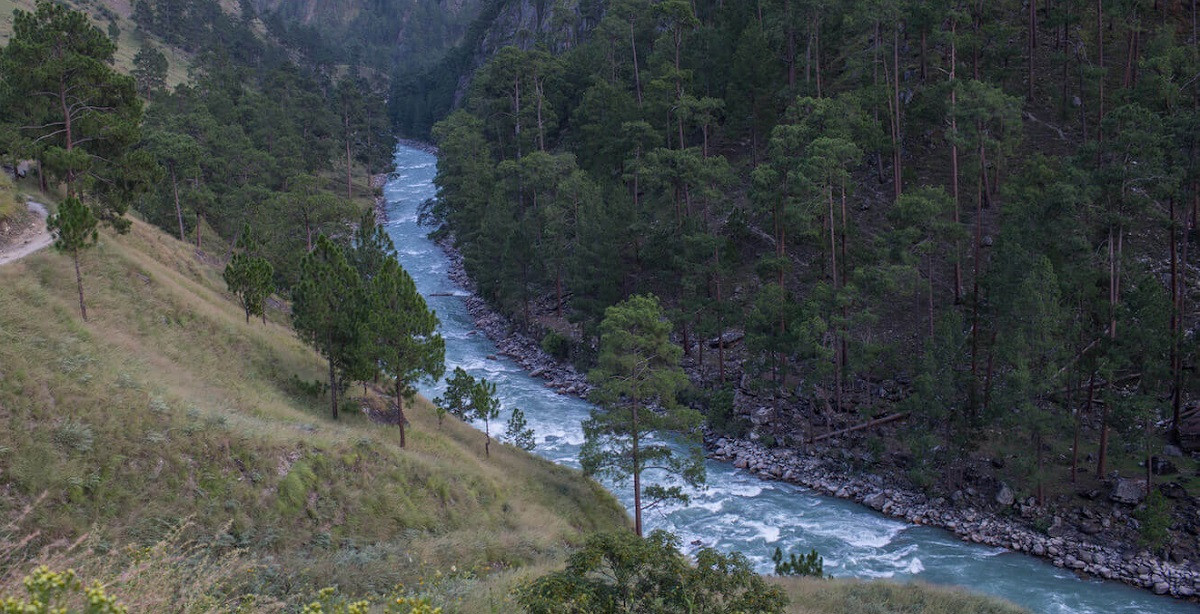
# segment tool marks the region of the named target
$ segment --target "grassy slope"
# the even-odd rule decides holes
[[[285,572],[352,589],[377,589],[449,565],[498,568],[551,561],[583,532],[625,525],[625,513],[608,493],[578,474],[503,445],[491,459],[483,458],[482,435],[450,418],[440,430],[427,405],[409,411],[414,423],[407,450],[399,449],[394,429],[370,423],[350,410],[340,424],[327,420],[324,398],[307,397],[288,384],[293,375],[308,381],[322,377],[322,361],[279,322],[245,324],[240,310],[223,295],[218,268],[204,264],[190,248],[139,221],[127,237],[106,235],[83,259],[90,323],[80,322],[69,259],[47,251],[0,270],[0,517],[10,517],[45,493],[22,525],[26,535],[39,531],[35,546],[89,532],[99,544],[152,543],[189,516],[202,530],[257,553],[276,555]],[[350,567],[336,563],[350,552],[362,553],[367,545],[371,553]]]
[[[1024,614],[1028,611],[993,598],[973,595],[960,590],[915,583],[896,583],[881,581],[868,582],[842,580],[792,579],[774,579],[786,590],[792,601],[789,612],[793,614]]]
[[[129,72],[133,67],[133,59],[145,43],[145,39],[136,29],[136,25],[130,17],[131,3],[127,0],[69,0],[65,3],[91,15],[95,24],[103,31],[107,32],[109,22],[101,18],[98,7],[105,6],[117,16],[120,33],[115,61],[117,67],[124,72]],[[167,86],[173,87],[187,80],[190,59],[187,54],[165,45],[158,41],[153,41],[167,57],[169,64],[167,76]],[[17,9],[33,11],[36,4],[35,0],[0,0],[0,45],[7,44],[12,32],[13,11]]]

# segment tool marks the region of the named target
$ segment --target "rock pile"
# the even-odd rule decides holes
[[[903,519],[911,523],[931,525],[951,531],[965,541],[1022,552],[1049,559],[1057,566],[1183,598],[1194,599],[1200,592],[1200,564],[1192,562],[1175,563],[1162,560],[1145,552],[1123,552],[1110,546],[1062,537],[1060,517],[1043,533],[1032,529],[1021,522],[989,511],[955,504],[956,497],[931,499],[922,494],[888,486],[881,476],[851,476],[833,472],[819,459],[800,455],[793,451],[768,450],[752,442],[722,438],[707,440],[712,459],[729,462],[764,479],[779,480],[807,487],[824,494],[855,501],[886,515]],[[1029,508],[1035,504],[1032,500],[1016,501],[1011,489],[1003,485],[994,500],[1003,508]]]

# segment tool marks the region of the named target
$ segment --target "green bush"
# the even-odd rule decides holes
[[[1139,521],[1140,525],[1139,531],[1142,544],[1155,551],[1161,550],[1166,544],[1170,536],[1169,531],[1171,523],[1171,503],[1158,491],[1154,489],[1146,499],[1144,505],[1134,513],[1134,517]]]
[[[0,174],[0,221],[4,220],[17,214],[20,210],[19,204],[15,194],[14,187],[9,177]]]
[[[7,597],[0,601],[0,613],[9,614],[125,614],[129,611],[113,598],[107,595],[98,582],[86,587],[73,571],[56,572],[43,565],[35,570],[22,581],[29,598]],[[82,601],[84,605],[79,609],[64,604],[72,601]]]
[[[704,402],[708,426],[717,433],[736,438],[744,437],[748,433],[750,425],[746,419],[736,414],[734,403],[734,392],[730,387],[713,392]]]
[[[548,354],[560,361],[565,361],[570,357],[572,344],[569,338],[555,331],[549,331],[543,338],[541,342],[542,349]]]
[[[56,427],[52,437],[54,444],[65,451],[81,453],[87,453],[93,449],[95,437],[93,430],[89,425],[80,422],[69,420]]]
[[[570,557],[566,569],[548,574],[518,587],[515,592],[517,602],[531,614],[560,614],[564,612],[587,612],[597,614],[615,614],[621,612],[653,612],[665,614],[723,614],[735,612],[752,612],[762,614],[782,613],[789,601],[778,587],[770,586],[751,567],[747,559],[739,554],[725,555],[706,547],[696,554],[694,564],[678,550],[678,539],[664,531],[655,531],[646,540],[627,532],[594,535]]]

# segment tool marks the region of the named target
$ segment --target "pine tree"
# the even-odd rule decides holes
[[[265,322],[265,311],[266,301],[274,291],[274,268],[267,259],[254,253],[256,247],[248,225],[243,230],[238,246],[238,251],[231,259],[224,270],[223,277],[229,290],[237,296],[244,310],[247,324],[251,316],[261,316]]]
[[[669,340],[671,328],[656,297],[638,295],[608,309],[603,322],[598,365],[588,376],[597,386],[594,399],[598,404],[584,425],[585,442],[579,455],[585,473],[605,476],[622,482],[633,479],[635,533],[643,535],[643,509],[670,500],[686,501],[688,497],[681,486],[642,485],[643,474],[650,469],[677,477],[690,487],[702,484],[705,476],[702,453],[694,442],[701,419],[699,412],[677,405],[676,396],[688,383],[679,363],[683,351]],[[674,433],[688,447],[680,451],[661,441],[646,441],[652,435],[663,435]]]
[[[131,73],[136,82],[138,91],[142,96],[152,97],[166,87],[166,81],[169,65],[167,58],[159,49],[147,42],[143,46],[135,56],[133,61],[134,67]]]
[[[60,204],[58,213],[48,218],[47,225],[54,238],[54,245],[57,251],[68,254],[72,257],[76,277],[81,315],[84,321],[88,320],[84,296],[79,258],[82,251],[96,244],[98,237],[97,225],[98,220],[89,207],[76,197],[70,196]]]
[[[535,434],[533,429],[529,427],[523,411],[519,408],[514,408],[507,425],[505,439],[511,444],[526,451],[532,451],[536,445]]]
[[[400,432],[400,446],[405,447],[405,429],[407,421],[404,411],[405,404],[411,404],[416,394],[416,384],[421,381],[437,381],[444,372],[445,347],[443,338],[435,332],[439,324],[436,314],[429,309],[424,299],[418,292],[412,279],[393,257],[383,261],[382,268],[370,284],[371,315],[367,329],[372,342],[369,347],[374,363],[392,378]]]
[[[293,289],[292,321],[297,334],[326,358],[328,365],[332,418],[338,419],[338,395],[345,375],[356,370],[362,362],[362,340],[364,335],[363,308],[366,299],[359,276],[347,261],[342,249],[324,235],[320,235],[312,251],[305,256],[301,263],[301,274],[299,282]]]

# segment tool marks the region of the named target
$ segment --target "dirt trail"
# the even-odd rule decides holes
[[[38,251],[52,244],[53,239],[44,222],[48,214],[46,207],[40,203],[29,201],[27,205],[30,211],[34,213],[40,218],[40,222],[36,221],[27,231],[8,244],[0,247],[0,266],[6,265]]]

